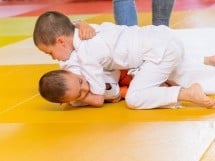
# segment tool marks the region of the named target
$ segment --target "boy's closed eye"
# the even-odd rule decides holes
[[[82,92],[82,87],[81,89],[83,82],[83,81],[80,77],[78,81],[79,81],[79,86],[80,88],[78,94],[76,98],[78,101],[80,99]]]

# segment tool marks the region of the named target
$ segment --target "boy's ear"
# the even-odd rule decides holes
[[[63,36],[58,36],[56,39],[56,43],[64,44],[65,42],[65,37]]]

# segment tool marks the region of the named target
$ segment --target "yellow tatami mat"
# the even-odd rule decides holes
[[[58,69],[58,64],[41,65],[28,65],[0,66],[1,77],[1,82],[0,86],[3,92],[0,93],[0,98],[2,99],[0,103],[0,122],[27,122],[25,123],[33,122],[82,122],[86,123],[91,122],[128,122],[157,121],[200,120],[215,120],[215,109],[207,109],[202,107],[198,107],[189,103],[182,103],[183,107],[180,109],[164,109],[142,110],[134,110],[128,109],[123,100],[119,103],[113,104],[105,104],[103,108],[86,107],[78,108],[65,105],[56,104],[48,102],[41,98],[38,92],[38,81],[41,75],[46,72],[54,69]]]
[[[59,123],[27,124],[0,124],[0,142],[1,160],[6,161],[37,161],[41,160],[46,161],[198,161],[203,155],[214,138],[215,132],[215,125],[211,122],[176,122],[172,123],[106,123],[86,124],[73,123],[63,124]]]

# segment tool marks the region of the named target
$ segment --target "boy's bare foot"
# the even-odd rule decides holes
[[[204,57],[204,64],[206,65],[215,66],[215,55],[211,56],[208,56]]]
[[[189,101],[198,105],[210,108],[215,108],[215,100],[207,96],[206,95],[199,84],[195,83],[196,84],[192,84],[189,88],[182,88],[179,95],[179,100],[184,101]]]

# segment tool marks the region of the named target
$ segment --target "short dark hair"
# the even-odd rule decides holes
[[[37,46],[41,43],[45,45],[53,45],[57,42],[56,41],[57,36],[63,36],[61,35],[69,36],[74,33],[75,26],[71,23],[70,19],[65,15],[59,12],[55,11],[49,11],[40,15],[36,22],[34,29],[33,36],[34,44]]]
[[[42,97],[51,102],[58,103],[63,103],[63,99],[66,95],[67,89],[68,91],[67,84],[65,77],[65,75],[69,73],[70,72],[63,70],[54,70],[49,72],[48,72],[43,75],[42,76],[39,81],[39,92]]]

